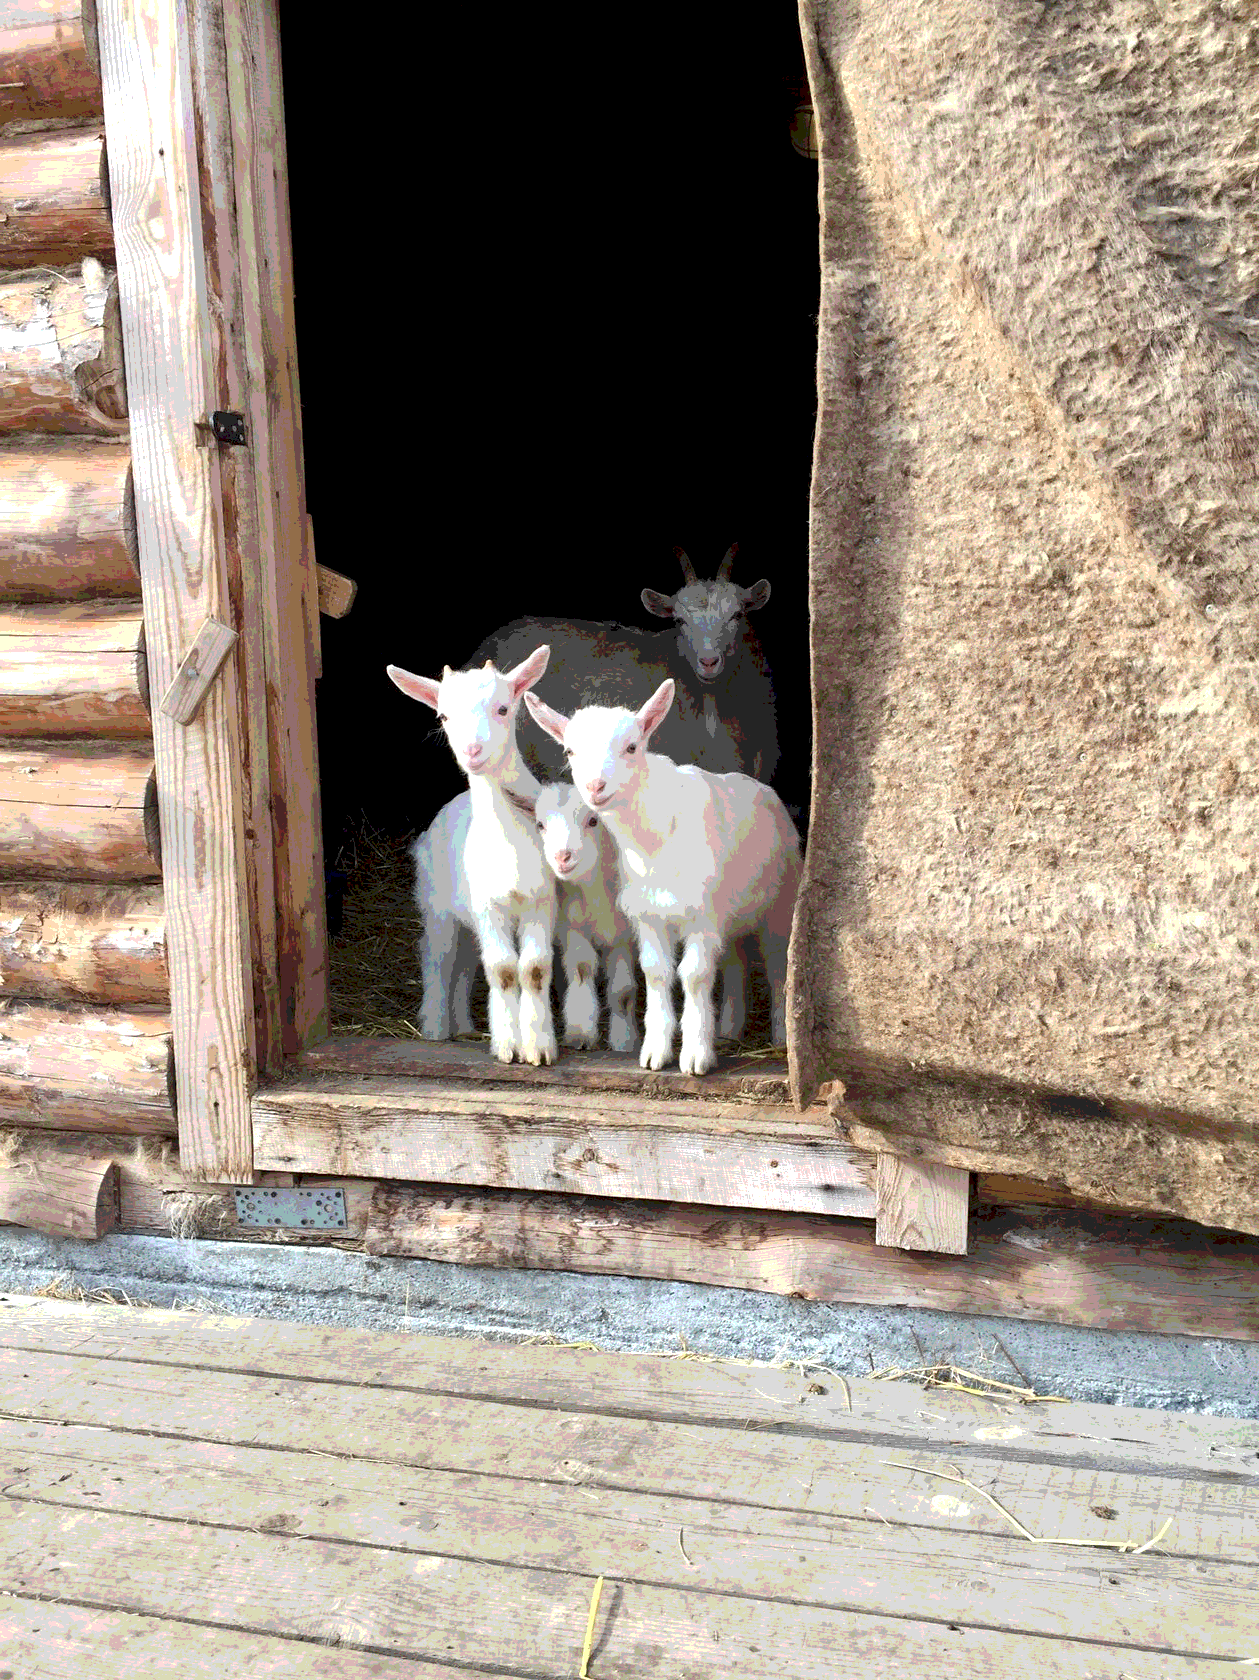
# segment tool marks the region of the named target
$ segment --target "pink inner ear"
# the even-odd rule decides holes
[[[427,679],[394,666],[387,666],[386,671],[392,681],[405,694],[434,710],[437,709],[440,684],[434,680]]]

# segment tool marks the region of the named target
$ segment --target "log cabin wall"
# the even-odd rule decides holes
[[[77,0],[24,0],[0,8],[0,1126],[7,1128],[0,1163],[0,1215],[62,1233],[96,1234],[117,1216],[119,1140],[173,1138],[176,1128],[158,813],[128,425],[100,84],[91,12]],[[62,1147],[67,1133],[93,1134],[88,1148]]]

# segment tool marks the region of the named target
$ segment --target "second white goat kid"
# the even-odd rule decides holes
[[[545,670],[550,648],[543,645],[513,670],[502,674],[488,664],[479,671],[455,672],[447,665],[439,682],[388,665],[387,674],[404,693],[436,711],[454,756],[469,780],[466,830],[459,846],[458,800],[451,802],[416,848],[417,887],[424,924],[422,955],[425,988],[435,981],[445,994],[461,924],[474,932],[489,985],[491,1052],[503,1063],[518,1058],[535,1065],[555,1062],[557,1049],[549,997],[557,900],[555,877],[545,864],[534,824],[510,799],[508,790],[535,795],[540,786],[524,765],[516,745],[515,730],[520,698]],[[430,860],[444,847],[446,867],[424,873],[420,850],[428,840]],[[447,999],[442,994],[431,1020],[448,1032]],[[423,901],[427,881],[432,902]]]
[[[536,822],[547,862],[558,880],[558,910],[556,932],[566,983],[564,999],[564,1043],[577,1049],[597,1046],[599,1005],[596,982],[602,958],[606,981],[609,1048],[628,1053],[638,1048],[639,1036],[634,1015],[636,1000],[635,943],[632,925],[616,904],[619,882],[616,845],[605,826],[569,783],[544,786],[534,801],[513,793],[513,801]]]
[[[675,970],[684,991],[679,1066],[684,1073],[705,1075],[716,1063],[713,987],[722,953],[741,938],[755,937],[760,943],[771,985],[773,1043],[785,1043],[785,991],[788,943],[801,866],[798,836],[783,803],[769,787],[743,774],[713,774],[647,751],[648,743],[673,704],[674,684],[668,679],[636,713],[623,708],[585,707],[568,719],[528,693],[525,698],[533,719],[563,744],[579,795],[606,825],[618,848],[622,882],[619,905],[635,924],[649,1001],[640,1065],[658,1069],[672,1058],[676,1020],[671,997],[678,942],[683,952]]]

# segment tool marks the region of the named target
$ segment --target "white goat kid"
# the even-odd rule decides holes
[[[504,1063],[519,1058],[535,1065],[556,1061],[557,1049],[549,1000],[557,900],[555,878],[546,866],[533,824],[510,799],[508,790],[535,795],[540,787],[520,759],[514,734],[520,698],[545,669],[550,650],[545,645],[508,673],[500,673],[490,665],[475,672],[453,672],[447,665],[439,682],[388,666],[388,675],[403,692],[436,711],[455,757],[469,779],[467,808],[452,800],[416,847],[417,893],[424,922],[421,952],[425,989],[422,1031],[447,1036],[449,979],[456,966],[459,927],[474,931],[490,989],[491,1052]],[[455,1002],[459,1008],[463,984],[461,972]],[[436,1000],[429,1009],[429,985]]]
[[[584,803],[575,788],[567,783],[545,786],[534,801],[512,794],[514,802],[534,820],[541,836],[544,855],[559,884],[556,932],[566,983],[564,1002],[564,1043],[575,1048],[594,1048],[598,1041],[598,997],[595,983],[603,959],[609,1015],[608,1044],[616,1052],[631,1052],[638,1047],[639,1037],[634,1016],[637,991],[633,928],[616,903],[619,881],[616,845],[606,827]]]
[[[525,699],[534,720],[563,744],[582,800],[600,815],[617,845],[623,885],[618,903],[635,924],[648,991],[646,1030],[639,1063],[659,1069],[672,1057],[675,1026],[672,992],[677,944],[683,949],[676,973],[684,988],[680,1069],[687,1074],[706,1074],[716,1063],[713,985],[721,957],[739,938],[756,937],[762,947],[771,989],[773,1042],[784,1043],[787,950],[800,872],[799,840],[785,807],[772,789],[742,774],[714,774],[647,752],[647,744],[673,704],[674,684],[668,679],[636,714],[624,708],[585,707],[567,719],[529,693]]]

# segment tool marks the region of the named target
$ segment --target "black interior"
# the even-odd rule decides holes
[[[395,33],[348,53],[346,35],[286,0],[282,20],[305,458],[319,561],[358,580],[358,600],[344,621],[324,620],[318,722],[327,860],[335,863],[346,827],[363,819],[390,833],[420,827],[464,784],[428,713],[395,690],[383,671],[390,661],[429,675],[464,661],[487,631],[526,611],[660,626],[639,603],[642,586],[673,592],[682,580],[672,547],[681,543],[704,576],[737,539],[736,580],[770,577],[774,597],[755,620],[775,672],[783,756],[776,784],[786,802],[807,811],[810,742],[806,552],[817,311],[817,166],[792,149],[789,124],[806,84],[793,8],[651,7],[592,23],[588,9],[392,13]]]

